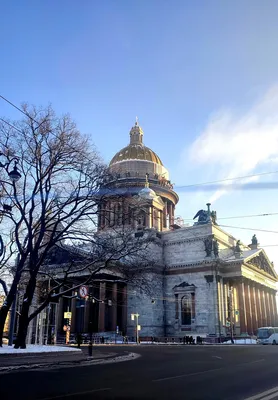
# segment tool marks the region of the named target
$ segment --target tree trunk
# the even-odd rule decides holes
[[[23,314],[21,314],[19,321],[19,327],[16,340],[14,348],[17,349],[19,348],[24,349],[26,348],[26,341],[28,326],[29,323],[28,318],[28,311],[27,314],[27,319],[26,317],[22,318]]]
[[[16,296],[17,287],[18,281],[15,277],[14,280],[12,284],[9,292],[5,300],[3,305],[0,310],[0,347],[2,347],[3,333],[8,313]]]
[[[29,312],[30,306],[32,302],[36,286],[36,277],[34,276],[35,277],[31,277],[26,288],[22,305],[21,309],[21,313],[19,319],[19,323],[17,337],[16,339],[14,348],[18,349],[19,348],[25,349],[26,347],[26,341],[28,326],[30,321],[29,318]]]

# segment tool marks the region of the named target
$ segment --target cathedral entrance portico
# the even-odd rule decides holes
[[[79,297],[77,291],[73,292],[71,299],[61,298],[58,307],[58,332],[61,336],[63,332],[63,328],[68,322],[64,317],[65,312],[71,312],[70,329],[71,334],[75,334],[79,333],[86,334],[103,334],[106,332],[126,332],[126,315],[127,310],[126,297],[126,284],[122,282],[118,282],[106,280],[97,280],[88,285],[88,296],[84,299]]]

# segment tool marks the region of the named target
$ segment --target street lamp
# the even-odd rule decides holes
[[[139,331],[141,330],[141,326],[138,323],[139,314],[137,313],[133,314],[131,314],[131,319],[133,322],[136,318],[136,343],[139,344]]]
[[[16,182],[21,178],[21,174],[19,172],[17,168],[17,165],[18,161],[16,160],[15,159],[14,166],[13,170],[9,171],[8,174],[11,180],[11,181]]]
[[[17,165],[18,161],[15,157],[8,161],[4,164],[0,161],[0,168],[1,168],[5,169],[10,179],[13,183],[16,183],[21,177],[21,175],[17,168]],[[10,213],[12,211],[12,207],[10,205],[4,204],[3,205],[3,210],[0,211],[0,214],[3,215],[6,213]],[[8,169],[10,165],[14,160],[14,165],[13,169],[9,171]],[[4,253],[0,252],[0,256]],[[4,154],[2,153],[0,153],[0,156]],[[0,250],[1,252],[1,248]]]

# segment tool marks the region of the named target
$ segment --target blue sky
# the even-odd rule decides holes
[[[180,197],[177,214],[189,221],[200,208],[204,208],[206,202],[211,200],[219,218],[277,212],[277,190],[266,190],[260,183],[277,181],[277,174],[267,175],[252,182],[257,184],[257,190],[247,190],[246,186],[226,193],[220,187],[209,190],[184,189],[180,186],[196,183],[278,170],[278,58],[277,46],[278,28],[277,20],[278,4],[277,0],[242,0],[238,1],[206,0],[174,0],[170,2],[162,0],[73,1],[58,0],[13,2],[6,0],[1,2],[1,23],[0,27],[1,53],[0,73],[1,81],[1,94],[18,105],[25,101],[38,105],[46,105],[50,102],[58,113],[70,112],[82,132],[90,135],[107,163],[115,152],[128,143],[128,134],[137,114],[145,133],[145,144],[157,152],[170,172]],[[221,220],[223,224],[252,230],[225,228],[247,244],[256,229],[278,230],[278,216]],[[278,245],[278,234],[256,231],[261,245]],[[15,119],[20,118],[19,113],[1,101],[0,115]],[[265,247],[271,260],[278,262],[278,247]]]

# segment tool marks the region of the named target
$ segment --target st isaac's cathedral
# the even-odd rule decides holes
[[[154,285],[153,294],[149,296],[127,285],[104,276],[94,283],[94,293],[101,299],[111,298],[113,303],[112,307],[102,302],[95,304],[93,311],[88,302],[74,299],[70,300],[60,299],[59,309],[57,313],[58,333],[63,331],[64,311],[72,311],[71,332],[88,333],[90,319],[94,334],[106,336],[116,331],[128,336],[134,336],[135,322],[130,316],[137,313],[141,338],[160,337],[182,337],[186,335],[231,335],[253,334],[262,326],[277,326],[276,289],[277,275],[264,250],[258,247],[257,236],[253,236],[251,244],[245,245],[217,225],[216,213],[210,209],[209,203],[195,215],[193,226],[183,226],[175,217],[175,208],[179,199],[171,182],[169,174],[158,155],[144,144],[142,130],[137,121],[130,131],[130,144],[115,154],[109,165],[110,173],[117,177],[116,184],[119,189],[132,188],[132,194],[143,197],[149,210],[134,222],[131,214],[130,221],[125,221],[120,215],[127,215],[121,207],[125,207],[125,203],[110,204],[106,202],[99,214],[98,230],[105,230],[114,224],[134,223],[134,229],[139,232],[151,228],[156,234],[156,256],[160,266],[151,277]],[[117,208],[109,219],[109,212],[113,207]]]

